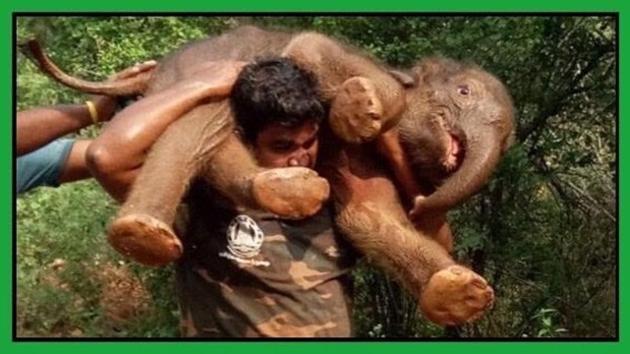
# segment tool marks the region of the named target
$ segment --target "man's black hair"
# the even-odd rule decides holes
[[[311,73],[298,67],[294,62],[287,58],[265,58],[245,66],[237,78],[231,93],[231,102],[236,121],[242,130],[245,138],[251,142],[255,141],[258,134],[263,128],[272,123],[278,123],[287,127],[299,126],[308,120],[313,120],[320,123],[326,114],[326,109],[320,97],[316,80]]]

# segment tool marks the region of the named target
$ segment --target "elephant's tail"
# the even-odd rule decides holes
[[[80,91],[93,94],[99,94],[111,96],[130,96],[140,94],[144,92],[152,76],[153,70],[146,71],[138,74],[130,78],[113,81],[95,82],[88,81],[73,77],[65,73],[54,63],[50,59],[44,52],[41,46],[37,40],[32,39],[27,42],[19,45],[20,51],[34,62],[43,71],[62,84]]]

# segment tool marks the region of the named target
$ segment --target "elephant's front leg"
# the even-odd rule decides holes
[[[328,199],[330,190],[328,182],[311,169],[303,167],[292,167],[267,169],[259,167],[257,163],[238,137],[232,133],[212,156],[203,171],[202,176],[206,181],[232,200],[235,204],[252,208],[265,210],[289,219],[302,219],[318,212],[324,201]]]
[[[402,198],[411,203],[420,195],[425,196],[431,194],[433,187],[425,180],[425,185],[421,185],[415,177],[409,162],[411,160],[400,144],[398,128],[393,128],[377,137],[376,142],[377,151],[388,163],[389,169],[395,177],[397,184],[401,191]],[[416,230],[425,235],[431,236],[439,243],[450,253],[453,251],[453,236],[447,220],[445,212],[441,212],[433,213],[429,211],[413,220]]]
[[[350,143],[360,143],[374,139],[378,134],[389,129],[397,123],[406,104],[406,98],[403,85],[385,70],[367,57],[362,56],[327,37],[316,33],[305,33],[297,36],[287,45],[283,54],[314,74],[319,84],[324,99],[331,102],[329,121],[331,127],[337,136]]]
[[[420,300],[420,307],[427,318],[441,325],[454,325],[472,321],[480,317],[493,302],[494,295],[491,288],[483,278],[469,269],[458,265],[450,256],[447,251],[430,236],[418,233],[408,220],[402,207],[395,188],[389,179],[370,166],[370,160],[362,157],[362,152],[351,151],[346,155],[338,159],[331,181],[335,198],[339,207],[337,222],[344,234],[368,259],[384,269],[391,275],[399,279],[404,286]]]
[[[116,218],[109,227],[108,238],[111,245],[122,254],[130,257],[143,264],[156,266],[168,263],[178,258],[182,252],[182,245],[172,230],[177,208],[190,183],[207,163],[225,139],[232,133],[233,124],[227,103],[210,103],[193,109],[171,125],[153,146],[144,163],[142,168]]]
[[[199,176],[232,200],[236,204],[270,211],[287,218],[302,218],[315,214],[328,197],[329,187],[327,182],[310,169],[296,167],[267,170],[259,167],[238,138],[233,133],[233,119],[227,103],[212,103],[196,108],[171,125],[155,144],[117,217],[109,228],[109,241],[117,250],[143,264],[157,266],[166,264],[177,259],[182,253],[181,243],[172,229],[177,207],[192,180]]]

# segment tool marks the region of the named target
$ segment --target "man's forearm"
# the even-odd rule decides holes
[[[244,62],[223,62],[209,63],[197,72],[194,79],[181,82],[160,92],[148,96],[119,112],[105,130],[89,147],[86,156],[88,166],[93,175],[110,194],[119,200],[123,198],[145,160],[148,151],[168,127],[172,123],[206,99],[218,99],[227,97]]]
[[[171,123],[198,104],[204,98],[215,93],[223,96],[228,93],[209,88],[195,83],[188,85],[180,85],[154,95],[145,98],[128,107],[117,115],[101,135],[91,144],[86,154],[86,161],[91,172],[108,193],[121,202],[146,159],[146,153]]]
[[[76,140],[73,145],[63,166],[59,178],[58,183],[61,184],[80,180],[90,178],[91,174],[86,165],[85,158],[85,153],[91,142],[91,140]]]
[[[40,147],[58,138],[92,124],[90,113],[86,105],[61,105],[51,107],[37,108],[19,112],[17,114],[16,126],[17,136],[17,155],[20,156],[35,150]]]
[[[102,134],[96,139],[94,147],[100,146],[105,147],[109,155],[116,156],[116,160],[123,164],[134,167],[142,163],[146,152],[173,121],[192,108],[206,95],[207,89],[197,85],[192,85],[175,87],[143,99],[121,111]]]

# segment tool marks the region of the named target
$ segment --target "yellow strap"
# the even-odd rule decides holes
[[[99,122],[97,109],[92,101],[89,100],[85,102],[86,105],[90,114],[90,116],[94,124],[98,123]]]

